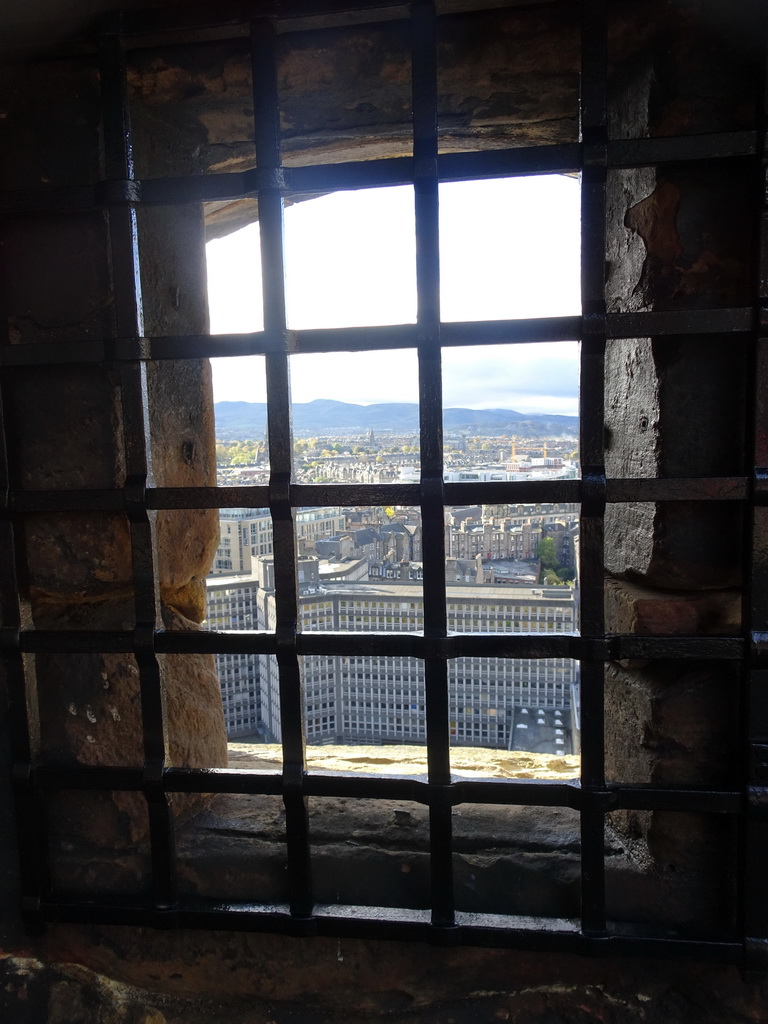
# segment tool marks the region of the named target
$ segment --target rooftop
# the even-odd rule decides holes
[[[488,602],[497,601],[516,603],[523,601],[545,601],[572,604],[574,600],[574,589],[562,587],[531,586],[508,584],[498,586],[486,585],[463,584],[459,585],[448,585],[446,589],[448,597],[455,600]],[[318,593],[341,597],[346,595],[363,597],[400,598],[409,600],[420,599],[423,591],[422,581],[399,580],[395,582],[375,581],[333,582],[329,581],[315,588]]]

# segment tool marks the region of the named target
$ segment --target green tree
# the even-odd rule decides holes
[[[557,564],[557,560],[554,541],[552,538],[546,537],[540,541],[538,552],[538,557],[541,563],[542,569],[554,569]]]

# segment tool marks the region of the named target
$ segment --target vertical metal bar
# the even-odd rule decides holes
[[[40,903],[50,890],[48,819],[44,796],[34,784],[33,769],[40,753],[39,712],[34,659],[22,655],[20,636],[23,618],[22,581],[26,574],[26,554],[23,523],[11,510],[11,492],[19,486],[19,454],[14,441],[12,425],[4,413],[12,385],[10,370],[0,370],[0,520],[0,607],[2,614],[0,629],[0,653],[5,681],[8,736],[14,798],[22,911],[28,928],[35,931],[42,926]],[[10,345],[7,331],[8,317],[0,314],[0,345]]]
[[[757,129],[762,137],[762,165],[755,192],[756,206],[760,211],[758,286],[759,328],[753,351],[754,393],[747,409],[749,420],[746,431],[753,469],[754,496],[747,511],[747,552],[751,566],[745,587],[743,619],[747,641],[765,634],[768,621],[768,407],[768,14],[764,9],[759,22],[763,35],[763,82],[757,105]],[[746,971],[764,976],[768,966],[768,876],[765,865],[768,848],[768,674],[764,644],[749,644],[752,655],[745,687],[745,774],[748,780],[746,799],[747,816],[741,832],[742,849],[739,884],[739,913],[745,944],[744,966]]]
[[[581,276],[583,329],[581,343],[580,449],[584,497],[581,513],[580,616],[582,635],[601,639],[605,629],[603,596],[605,479],[603,446],[604,416],[605,304],[604,274],[605,258],[605,202],[607,151],[607,112],[606,87],[607,33],[605,0],[582,0],[581,126],[583,157],[581,198],[582,216]],[[581,809],[582,931],[592,935],[605,932],[604,843],[604,817],[598,806],[587,797]],[[604,788],[604,667],[599,660],[586,660],[581,665],[582,751],[581,785],[586,791]]]
[[[297,557],[293,510],[289,501],[292,460],[291,402],[286,328],[283,202],[280,187],[281,154],[275,20],[265,17],[252,22],[251,33],[256,152],[257,166],[269,183],[258,192],[265,332],[271,340],[266,360],[267,410],[270,468],[270,507],[273,523],[277,652],[283,756],[283,798],[286,811],[286,833],[291,913],[298,917],[311,916],[313,904],[308,814],[303,789],[305,766],[304,690],[295,639],[300,627],[297,575]]]
[[[424,636],[438,640],[446,636],[447,622],[444,535],[443,424],[440,331],[439,212],[437,165],[437,75],[436,20],[434,2],[416,0],[411,7],[414,177],[421,468],[421,508],[423,546]],[[436,646],[427,652],[425,674],[429,782],[435,789],[430,807],[432,918],[435,925],[450,926],[454,924],[452,826],[450,804],[443,798],[450,781],[450,759],[447,661]]]
[[[139,360],[119,364],[126,472],[125,491],[130,533],[135,615],[135,651],[140,683],[144,752],[144,794],[147,801],[151,849],[153,895],[157,909],[171,908],[176,901],[174,824],[170,797],[163,789],[163,773],[169,761],[164,689],[159,661],[154,648],[154,635],[160,621],[153,529],[146,503],[146,486],[152,483],[151,448],[149,433],[146,365]],[[104,127],[105,171],[107,181],[131,181],[134,175],[124,53],[119,31],[105,35],[100,42],[100,65]],[[108,209],[116,337],[139,338],[143,332],[139,255],[135,209],[125,204]]]

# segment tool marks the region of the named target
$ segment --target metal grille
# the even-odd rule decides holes
[[[281,164],[274,19],[249,20],[223,4],[190,16],[197,26],[248,29],[252,54],[257,164],[250,172],[138,181],[134,176],[123,48],[132,35],[177,28],[174,15],[146,11],[124,17],[100,37],[106,178],[94,187],[33,188],[0,196],[0,214],[20,217],[104,208],[108,211],[118,326],[112,339],[0,348],[6,399],[15,367],[109,362],[118,368],[126,426],[127,484],[118,491],[23,491],[12,436],[2,446],[2,545],[12,569],[4,578],[5,623],[1,637],[15,716],[13,735],[24,905],[29,922],[81,921],[275,931],[299,935],[347,935],[601,954],[694,957],[758,966],[764,962],[768,897],[762,859],[766,846],[766,764],[768,760],[767,635],[751,630],[767,620],[766,504],[765,395],[768,297],[768,214],[764,212],[760,293],[752,306],[684,312],[606,313],[604,294],[606,176],[608,169],[690,161],[762,159],[764,129],[699,136],[613,140],[608,137],[606,105],[606,0],[583,0],[581,143],[455,154],[438,154],[435,4],[416,0],[404,14],[410,18],[413,78],[413,157],[347,164],[287,168]],[[733,333],[754,339],[758,393],[749,429],[757,439],[754,476],[698,479],[605,479],[603,389],[606,338]],[[582,174],[582,316],[457,324],[439,321],[438,181],[556,172]],[[751,608],[742,635],[708,637],[605,635],[603,582],[603,521],[606,502],[739,501],[756,536]],[[473,485],[443,482],[441,350],[449,345],[581,341],[581,480]],[[415,188],[418,316],[414,326],[288,331],[286,327],[282,222],[285,196],[408,183]],[[734,788],[609,784],[605,782],[603,680],[605,662],[629,658],[724,659],[744,665],[751,769]],[[477,501],[581,503],[581,635],[447,635],[443,508]],[[292,483],[288,352],[365,351],[416,347],[419,361],[421,483],[410,485],[306,485]],[[689,939],[610,930],[605,917],[605,814],[618,809],[675,810],[730,816],[743,823],[740,859],[741,931]],[[582,683],[582,775],[579,783],[452,781],[449,759],[447,659],[478,657],[579,659]],[[194,203],[258,197],[264,285],[264,331],[232,336],[144,337],[141,310],[135,209],[145,205]],[[421,506],[424,541],[424,631],[420,634],[378,636],[299,633],[293,510],[318,504]],[[149,360],[265,354],[271,479],[267,487],[158,488],[148,475],[148,414],[144,378]],[[349,656],[408,656],[424,661],[428,728],[428,781],[306,774],[299,657],[334,653]],[[245,635],[171,632],[159,629],[150,516],[152,509],[269,507],[274,525],[277,632]],[[495,926],[454,911],[452,809],[458,803],[560,806],[577,810],[581,821],[581,920],[569,931],[542,920]],[[168,767],[165,712],[158,655],[201,652],[274,654],[279,664],[284,768],[273,774]],[[343,914],[314,903],[306,798],[314,795],[417,801],[430,809],[431,913],[358,908]],[[130,522],[137,627],[133,631],[51,632],[23,628],[16,581],[25,575],[22,528],[28,514],[76,510],[123,511]],[[139,665],[145,754],[144,768],[48,767],[36,747],[34,678],[24,662],[31,653],[84,651],[133,652]],[[281,794],[285,805],[290,901],[286,907],[234,904],[179,897],[170,794],[184,792]],[[44,823],[47,797],[63,789],[136,790],[146,796],[151,829],[152,896],[74,901],[53,887]],[[371,22],[385,5],[378,0],[368,12]]]

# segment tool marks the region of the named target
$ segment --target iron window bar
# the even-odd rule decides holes
[[[313,904],[308,812],[303,786],[306,763],[305,758],[304,687],[295,643],[299,611],[294,520],[290,497],[292,462],[291,405],[288,353],[284,346],[266,354],[267,422],[270,467],[269,502],[274,538],[276,632],[283,756],[283,798],[285,806],[287,855],[291,915],[299,918],[311,917]],[[251,33],[257,168],[266,172],[267,185],[258,191],[259,202],[265,333],[284,338],[286,325],[283,235],[283,201],[279,186],[279,170],[281,162],[275,26],[271,20],[252,22]]]
[[[217,335],[190,335],[148,338],[143,337],[35,344],[33,352],[26,352],[26,346],[12,346],[0,351],[0,366],[11,367],[100,363],[106,361],[123,362],[268,354],[289,347],[296,354],[336,351],[377,351],[415,348],[418,344],[417,325],[397,325],[392,327],[326,329],[313,331],[286,331],[275,336],[264,333]],[[752,306],[684,312],[612,313],[592,317],[589,328],[604,328],[607,338],[630,338],[648,335],[691,335],[754,332],[759,318]],[[571,341],[585,333],[581,317],[562,317],[531,320],[490,321],[471,324],[446,323],[441,325],[442,348],[471,344],[520,344]]]
[[[6,435],[0,455],[1,543],[16,569],[1,582],[10,612],[0,638],[12,692],[24,907],[28,921],[80,921],[272,930],[293,934],[353,935],[613,955],[690,957],[765,966],[767,888],[759,856],[766,842],[766,638],[758,629],[765,618],[757,604],[744,637],[606,637],[603,607],[602,517],[606,501],[724,501],[755,502],[754,534],[766,527],[757,511],[765,502],[766,453],[757,445],[754,478],[606,479],[602,448],[604,351],[607,338],[758,331],[757,370],[765,371],[767,321],[750,306],[685,312],[606,313],[602,289],[606,170],[678,161],[758,160],[764,152],[764,129],[681,138],[610,140],[606,128],[606,0],[583,0],[582,143],[465,154],[437,154],[434,4],[413,3],[414,157],[302,168],[281,167],[273,21],[250,22],[250,5],[185,8],[186,27],[230,25],[252,33],[257,163],[253,172],[136,181],[130,162],[130,129],[122,50],[131,33],[179,30],[178,13],[138,12],[113,25],[101,41],[107,176],[95,186],[29,189],[0,195],[0,216],[35,216],[102,208],[109,212],[118,318],[115,337],[93,342],[12,346],[6,334],[0,345],[3,400],[19,367],[110,361],[119,367],[127,421],[128,485],[115,491],[29,491],[21,488],[13,436]],[[604,781],[602,668],[607,660],[632,657],[702,657],[751,662],[749,734],[753,763],[742,868],[743,925],[739,937],[680,938],[609,934],[605,917],[603,826],[606,812],[620,808],[685,810],[743,817],[745,794],[742,788],[616,785]],[[425,523],[436,522],[444,507],[482,496],[490,501],[580,501],[582,508],[582,636],[452,636],[447,634],[442,529],[430,531],[425,555],[424,634],[377,636],[299,633],[293,509],[317,502],[421,505]],[[582,317],[473,324],[441,324],[438,305],[437,182],[561,171],[583,173]],[[440,351],[450,345],[564,340],[582,342],[581,480],[486,486],[447,484],[442,479]],[[290,195],[400,183],[416,185],[418,324],[328,331],[287,331],[282,273],[282,203]],[[321,486],[291,484],[289,353],[406,347],[419,351],[422,473],[420,485]],[[581,783],[452,781],[448,753],[447,661],[463,654],[514,657],[575,657],[582,662],[584,742]],[[137,277],[135,211],[139,206],[258,197],[264,269],[265,330],[256,334],[143,338]],[[268,487],[153,488],[141,377],[147,360],[266,354],[271,476]],[[345,778],[305,772],[301,654],[374,651],[419,657],[427,668],[429,770],[427,780]],[[270,506],[275,530],[278,624],[274,634],[176,633],[159,629],[149,512],[154,509],[235,507]],[[461,802],[570,807],[581,814],[582,920],[501,925],[453,910],[451,875],[451,807]],[[179,769],[168,765],[159,653],[273,652],[280,666],[285,757],[283,772]],[[429,806],[433,912],[322,907],[313,902],[306,797],[321,795],[409,799]],[[26,570],[18,526],[37,512],[78,509],[124,510],[131,524],[137,627],[134,631],[56,632],[23,629],[18,585]],[[49,767],[42,762],[28,702],[36,700],[24,662],[27,653],[70,651],[133,651],[140,662],[145,767]],[[262,793],[284,796],[291,899],[286,906],[230,905],[176,895],[171,792]],[[150,808],[153,893],[128,904],[119,896],[75,901],[51,888],[46,834],[40,827],[47,795],[68,788],[143,791]],[[758,562],[753,593],[766,592],[764,567]],[[763,239],[763,292],[768,277]]]
[[[146,485],[152,481],[146,373],[146,363],[135,361],[121,364],[119,386],[125,426],[126,512],[129,524],[135,618],[134,649],[139,678],[144,756],[142,787],[148,808],[153,896],[156,909],[165,909],[175,903],[175,832],[170,797],[163,787],[163,773],[169,762],[166,709],[160,666],[154,647],[156,631],[161,621],[158,596],[154,535],[145,498]],[[116,36],[105,36],[100,45],[100,67],[104,114],[104,140],[106,183],[133,179],[130,115],[125,87],[125,64],[121,39]],[[108,212],[116,333],[119,337],[143,333],[136,212],[130,205],[111,207]]]
[[[748,496],[753,481],[745,477],[649,478],[613,478],[606,481],[606,500],[611,503],[692,501],[721,502],[744,501]],[[420,494],[418,484],[345,485],[310,485],[290,485],[289,496],[291,507],[310,507],[321,503],[354,507],[397,505],[417,505]],[[267,486],[243,486],[217,488],[146,488],[147,509],[180,509],[266,507],[270,495]],[[104,511],[126,511],[128,504],[123,490],[87,490],[19,491],[9,497],[9,508],[16,513],[99,510]],[[486,483],[483,492],[489,503],[580,502],[584,493],[582,481],[566,480],[535,483]],[[445,484],[446,506],[468,505],[477,492],[470,483]]]
[[[307,167],[280,168],[280,174],[260,174],[258,170],[154,179],[124,179],[105,184],[66,186],[46,186],[6,191],[0,198],[0,216],[41,215],[61,210],[74,211],[139,203],[149,205],[176,205],[188,202],[201,203],[257,197],[261,187],[276,188],[287,196],[306,196],[363,187],[370,188],[412,184],[416,173],[414,157],[382,158],[372,166],[366,163],[320,164]],[[716,132],[700,136],[607,141],[605,158],[609,167],[616,169],[662,164],[719,160],[738,161],[760,155],[760,139],[756,132]],[[546,146],[531,146],[485,153],[441,153],[436,156],[439,181],[444,182],[535,175],[580,172],[586,158],[584,143]]]
[[[765,921],[768,904],[768,885],[763,867],[768,840],[768,657],[768,635],[764,632],[768,616],[768,568],[765,551],[768,523],[766,508],[768,504],[768,446],[766,439],[768,412],[766,385],[768,377],[768,178],[768,18],[763,11],[762,26],[765,33],[762,89],[757,104],[761,158],[760,179],[761,197],[757,291],[759,296],[759,323],[751,352],[754,385],[749,412],[754,430],[747,440],[751,446],[752,482],[752,505],[745,508],[745,565],[751,565],[751,577],[745,581],[742,611],[745,633],[749,638],[749,653],[745,659],[742,683],[742,725],[746,741],[748,781],[745,818],[743,822],[739,884],[740,926],[745,937],[745,973],[763,977],[768,969],[768,938]]]

